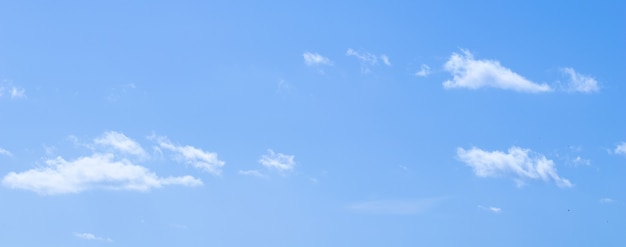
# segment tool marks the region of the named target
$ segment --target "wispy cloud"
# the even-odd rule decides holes
[[[591,161],[589,159],[585,159],[579,156],[575,157],[577,158],[572,159],[572,163],[577,166],[580,165],[585,165],[587,166],[591,164]]]
[[[239,170],[238,173],[240,175],[250,176],[259,177],[264,177],[264,176],[260,171],[256,170]]]
[[[600,89],[597,81],[593,77],[586,75],[581,74],[576,72],[573,68],[562,68],[561,71],[570,78],[566,86],[565,90],[571,92],[578,92],[587,93],[598,92]]]
[[[502,209],[500,208],[491,206],[487,207],[480,205],[478,205],[479,208],[483,210],[490,211],[490,212],[498,214],[501,213]]]
[[[333,65],[333,62],[329,59],[328,58],[323,56],[318,53],[305,52],[303,55],[304,60],[305,64],[309,66],[326,65]]]
[[[391,63],[387,55],[383,54],[381,55],[380,56],[380,57],[384,64],[388,66],[391,66]]]
[[[262,155],[258,162],[265,167],[278,170],[282,172],[289,171],[293,170],[296,164],[294,155],[287,155],[280,153],[276,153],[272,150],[268,148],[268,154]]]
[[[617,145],[617,146],[614,151],[616,155],[617,154],[626,155],[626,142],[622,142],[621,144]]]
[[[383,54],[379,56],[368,52],[358,52],[350,48],[349,48],[346,53],[347,56],[351,56],[354,57],[358,59],[361,65],[361,72],[363,73],[367,73],[371,72],[370,67],[378,64],[378,60],[380,59],[386,65],[391,67],[391,63],[389,58],[387,55]]]
[[[74,233],[74,236],[78,238],[86,240],[99,241],[109,242],[113,242],[114,241],[110,238],[106,238],[97,236],[91,233]]]
[[[528,80],[520,75],[501,65],[499,61],[493,60],[480,60],[474,59],[473,55],[467,50],[462,50],[462,54],[453,53],[448,61],[444,64],[444,69],[453,75],[453,80],[448,80],[443,83],[444,88],[449,89],[459,88],[474,89],[489,87],[515,91],[533,93],[548,92],[552,90],[547,84],[538,84]]]
[[[187,145],[183,146],[173,144],[167,137],[153,135],[148,138],[154,140],[155,140],[159,146],[159,147],[172,152],[175,153],[176,160],[183,162],[190,165],[194,167],[205,171],[215,175],[221,175],[221,169],[225,164],[225,162],[218,159],[217,153],[205,151],[195,147]]]
[[[600,204],[601,203],[605,204],[614,202],[614,199],[610,198],[601,198],[600,200]]]
[[[141,146],[135,141],[129,138],[122,133],[114,131],[106,131],[102,136],[95,139],[94,143],[102,146],[114,148],[114,149],[123,153],[134,155],[140,157],[147,157],[147,154]]]
[[[2,179],[2,184],[10,188],[27,190],[46,195],[77,193],[89,190],[98,189],[121,190],[147,191],[153,188],[159,188],[167,185],[202,186],[202,181],[191,176],[171,177],[162,178],[142,166],[136,165],[125,159],[115,159],[113,154],[94,154],[67,161],[61,157],[45,160],[47,166],[33,169],[22,172],[10,172]]]
[[[523,179],[538,179],[546,181],[553,180],[559,187],[571,187],[572,185],[569,180],[563,178],[558,175],[553,161],[540,154],[532,152],[530,149],[526,149],[514,146],[510,148],[507,153],[499,151],[485,151],[475,147],[468,150],[461,148],[457,148],[457,158],[472,168],[475,174],[480,177],[494,177],[511,175],[515,177],[518,183],[523,184]]]
[[[428,65],[424,64],[422,64],[419,71],[414,74],[417,76],[422,77],[426,77],[431,74],[431,69]]]
[[[0,155],[11,156],[12,156],[12,153],[5,149],[1,148],[0,149]]]
[[[390,215],[414,215],[422,213],[430,209],[443,200],[442,198],[425,198],[423,199],[401,200],[371,200],[353,203],[347,206],[347,209],[358,213]]]
[[[25,95],[26,90],[20,87],[14,86],[12,82],[10,81],[5,80],[0,82],[0,98],[4,96],[6,94],[12,99],[22,99],[26,98],[26,93]]]

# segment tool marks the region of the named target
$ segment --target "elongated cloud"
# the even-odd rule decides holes
[[[303,55],[304,60],[305,64],[309,66],[324,65],[332,65],[333,63],[328,58],[321,55],[317,53],[305,52]]]
[[[125,159],[115,159],[114,154],[94,154],[90,156],[81,157],[71,161],[67,161],[61,157],[46,160],[46,166],[21,172],[10,172],[2,180],[3,185],[10,188],[28,190],[41,194],[52,195],[56,194],[77,193],[89,190],[98,189],[125,190],[146,191],[168,185],[196,186],[203,185],[200,180],[190,176],[172,177],[161,178],[144,167],[136,165]]]
[[[221,169],[225,164],[225,162],[218,159],[217,153],[210,152],[188,145],[182,146],[171,143],[167,137],[159,137],[153,136],[149,139],[154,139],[158,143],[159,147],[170,151],[176,154],[177,160],[181,161],[194,167],[205,171],[215,175],[221,175]]]
[[[598,92],[600,89],[597,82],[594,78],[590,76],[577,73],[573,68],[563,68],[561,71],[569,77],[569,81],[566,87],[566,91],[573,92],[578,92],[587,93]]]
[[[75,233],[74,236],[81,239],[85,240],[100,241],[109,242],[113,242],[113,240],[109,238],[100,237],[95,235],[91,233]]]
[[[280,153],[275,153],[273,150],[269,149],[267,155],[262,155],[258,162],[262,165],[268,168],[275,169],[283,172],[293,170],[296,164],[294,155],[287,155]]]
[[[104,133],[101,137],[95,139],[94,143],[99,145],[111,147],[121,152],[141,157],[145,157],[148,155],[141,146],[135,141],[129,138],[122,133],[113,131],[109,131]]]
[[[524,92],[533,93],[548,92],[552,90],[547,84],[538,84],[528,80],[520,75],[503,66],[497,60],[480,60],[474,59],[473,55],[467,50],[462,50],[462,54],[453,53],[448,61],[444,64],[444,69],[449,72],[453,76],[452,80],[448,80],[443,83],[444,88],[449,89],[463,88],[470,89],[475,89],[487,87]]]
[[[527,179],[537,179],[547,181],[554,181],[559,187],[571,187],[572,185],[569,180],[562,178],[558,175],[553,161],[540,154],[535,153],[530,150],[514,146],[510,148],[507,153],[499,151],[485,151],[475,147],[468,150],[461,148],[457,148],[457,158],[472,168],[475,174],[480,177],[488,177],[511,176],[515,177],[517,182],[522,182]]]

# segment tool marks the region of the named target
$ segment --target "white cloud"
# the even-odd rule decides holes
[[[618,154],[626,155],[626,142],[623,142],[617,146],[614,151],[617,155]]]
[[[422,64],[419,71],[415,73],[416,76],[425,77],[429,75],[431,71],[431,69],[428,65],[424,64]]]
[[[374,214],[409,215],[413,215],[422,213],[430,209],[442,200],[442,198],[424,198],[426,199],[404,200],[372,200],[354,203],[346,207],[350,210],[359,213]]]
[[[294,160],[294,155],[287,155],[280,153],[275,153],[273,150],[269,149],[267,155],[262,155],[258,162],[264,166],[268,168],[276,169],[280,171],[288,171],[293,170],[296,164]]]
[[[538,179],[546,181],[553,180],[559,187],[571,187],[572,185],[569,180],[562,178],[558,175],[553,161],[540,154],[536,154],[530,150],[514,146],[510,148],[507,153],[496,151],[491,152],[482,150],[474,147],[468,150],[461,148],[457,148],[457,155],[460,160],[472,168],[475,174],[480,177],[492,177],[512,175],[518,179],[517,182],[522,183],[524,179]]]
[[[260,172],[257,170],[239,170],[238,173],[240,175],[252,176],[259,177],[264,177],[264,175]]]
[[[81,239],[87,240],[100,241],[109,242],[113,242],[113,240],[109,238],[100,237],[95,235],[91,233],[75,233],[74,236]]]
[[[123,153],[134,155],[140,157],[147,157],[147,154],[141,146],[140,144],[139,144],[122,133],[113,131],[109,131],[104,133],[101,137],[94,139],[94,143],[99,145],[111,147]]]
[[[150,139],[154,139],[158,144],[162,148],[170,151],[175,153],[178,160],[186,163],[196,168],[201,169],[212,174],[217,175],[221,175],[221,167],[225,165],[225,162],[218,159],[217,153],[210,152],[204,151],[195,147],[187,145],[185,146],[181,146],[172,144],[167,137],[161,137],[151,136]]]
[[[497,214],[501,213],[502,209],[500,208],[491,206],[487,207],[481,205],[477,206],[481,209],[492,212]]]
[[[614,199],[610,198],[602,198],[601,197],[600,202],[605,204],[607,203],[611,203],[614,202]]]
[[[309,66],[324,65],[332,65],[333,63],[328,58],[321,55],[317,53],[306,52],[302,54],[304,59],[305,64]]]
[[[114,154],[95,154],[88,156],[80,157],[74,160],[67,161],[61,157],[45,160],[47,166],[33,169],[22,172],[10,172],[2,180],[2,185],[15,189],[29,190],[38,193],[51,195],[56,194],[77,193],[89,190],[98,189],[147,191],[153,188],[159,188],[166,185],[198,186],[202,184],[201,180],[189,176],[161,178],[146,168],[132,163],[125,159],[115,159]]]
[[[12,156],[12,153],[5,149],[1,148],[0,149],[0,155],[11,156]]]
[[[467,50],[462,50],[462,54],[453,53],[448,61],[444,64],[444,69],[452,74],[453,80],[448,80],[443,83],[444,88],[448,89],[459,88],[476,89],[486,87],[490,87],[514,91],[535,93],[544,92],[548,92],[552,90],[547,84],[538,84],[528,80],[507,68],[502,66],[498,61],[492,60],[478,60],[474,59],[472,54]]]
[[[562,72],[568,76],[569,76],[569,81],[566,87],[566,91],[573,92],[579,92],[588,93],[595,92],[599,91],[598,83],[593,77],[577,73],[573,68],[562,68]]]
[[[355,57],[360,61],[361,65],[361,72],[364,73],[369,73],[370,71],[370,66],[374,66],[378,64],[378,60],[381,59],[385,65],[390,66],[391,66],[391,63],[388,57],[389,56],[383,55],[385,54],[378,56],[377,55],[367,52],[358,52],[350,48],[349,48],[346,53],[347,56],[351,56]]]

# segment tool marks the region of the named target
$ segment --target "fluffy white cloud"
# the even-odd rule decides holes
[[[448,89],[459,88],[476,89],[486,87],[490,87],[514,91],[535,93],[544,92],[548,92],[552,90],[547,84],[538,84],[528,80],[507,68],[502,66],[498,61],[492,60],[476,60],[468,50],[462,50],[462,54],[453,53],[448,61],[444,64],[444,69],[453,75],[453,80],[448,80],[443,83],[444,88]]]
[[[0,155],[11,156],[12,156],[12,153],[5,149],[1,148],[0,149]]]
[[[306,52],[302,54],[304,59],[305,64],[309,66],[324,65],[332,65],[333,63],[328,58],[321,55],[317,53]]]
[[[347,56],[351,56],[355,57],[360,61],[361,65],[361,72],[364,73],[369,73],[370,71],[370,66],[374,66],[378,64],[378,59],[382,60],[385,65],[390,66],[391,66],[391,63],[388,57],[389,56],[383,55],[385,54],[378,56],[377,55],[367,52],[358,52],[350,48],[349,48],[346,53]]]
[[[184,162],[194,167],[216,175],[221,175],[221,167],[225,165],[225,162],[218,159],[217,153],[210,152],[204,151],[195,147],[187,145],[185,146],[181,146],[172,144],[167,137],[161,137],[151,136],[150,139],[154,139],[158,143],[159,147],[170,151],[175,153],[177,160]]]
[[[81,157],[71,161],[67,161],[61,157],[46,160],[46,166],[21,172],[10,172],[2,180],[2,185],[15,189],[21,189],[33,191],[37,193],[51,195],[55,194],[76,193],[96,189],[147,191],[153,188],[159,188],[166,185],[198,186],[202,184],[201,180],[189,176],[161,178],[146,168],[132,163],[125,159],[115,159],[113,154],[96,154],[89,156]]]
[[[518,182],[523,182],[524,179],[540,179],[546,181],[553,180],[559,187],[571,187],[572,185],[569,180],[562,178],[558,175],[553,161],[540,154],[536,154],[530,150],[514,146],[510,148],[507,153],[499,151],[485,151],[474,147],[468,150],[461,148],[457,148],[457,155],[460,160],[472,168],[475,174],[480,177],[494,177],[499,176],[512,175],[516,177]]]
[[[93,143],[100,145],[114,148],[115,150],[140,157],[147,157],[147,154],[141,146],[140,144],[139,144],[122,133],[113,131],[109,131],[104,133],[101,137],[95,139]]]
[[[593,77],[577,73],[573,68],[563,68],[561,71],[569,77],[569,81],[565,89],[570,92],[579,92],[588,93],[595,92],[599,91],[598,83]]]
[[[430,66],[426,65],[427,64],[422,64],[419,71],[415,73],[416,76],[425,77],[429,75],[431,70]]]
[[[262,155],[258,162],[262,165],[268,168],[276,169],[280,171],[289,171],[294,169],[296,163],[294,159],[294,155],[287,155],[280,153],[275,153],[273,150],[269,149],[267,155]]]
[[[374,214],[409,215],[419,214],[428,210],[433,207],[438,203],[444,199],[440,198],[424,198],[426,199],[404,200],[372,200],[354,203],[346,207],[350,210],[359,213]]]
[[[75,233],[74,236],[81,239],[87,240],[102,241],[109,242],[113,242],[113,240],[109,238],[100,237],[95,235],[91,233]]]
[[[626,142],[623,142],[617,146],[614,151],[617,155],[618,154],[626,155]]]

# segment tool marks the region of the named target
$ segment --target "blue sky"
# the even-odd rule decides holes
[[[344,2],[164,1],[56,1],[0,2],[0,243],[4,245],[39,246],[580,246],[624,246],[626,242],[626,185],[625,76],[626,4],[619,1],[506,1],[416,1]]]

